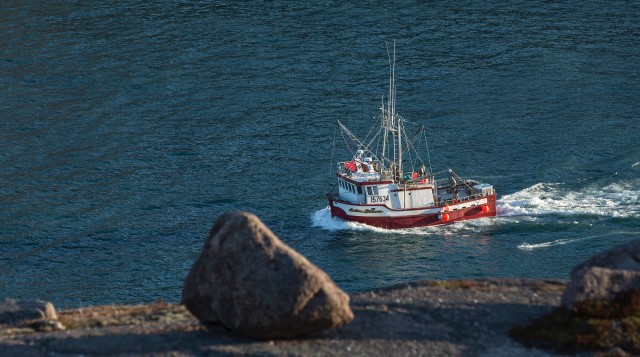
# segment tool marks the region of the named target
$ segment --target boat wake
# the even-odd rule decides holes
[[[390,230],[371,226],[355,222],[345,221],[341,219],[332,217],[329,206],[325,207],[325,208],[315,211],[312,215],[313,226],[322,228],[330,231],[349,230],[368,231],[384,233],[398,233],[398,230]]]
[[[454,233],[462,233],[466,231],[473,230],[494,225],[495,218],[483,218],[458,222],[451,224],[402,229],[386,229],[367,225],[355,222],[345,221],[341,219],[332,217],[329,206],[314,212],[311,217],[312,221],[314,227],[318,227],[332,231],[348,230],[357,231],[368,231],[387,234],[398,234],[402,235],[406,234],[415,235],[432,235],[436,234],[443,235]]]
[[[579,216],[595,216],[619,218],[640,218],[640,180],[613,183],[603,187],[594,185],[587,187],[580,191],[568,189],[568,185],[560,183],[539,183],[520,191],[500,197],[497,202],[497,217],[480,219],[458,222],[448,225],[415,228],[398,230],[378,228],[354,222],[350,222],[332,217],[328,206],[313,213],[311,218],[313,226],[322,228],[331,231],[347,230],[368,231],[391,234],[413,234],[424,235],[460,233],[464,233],[510,222],[513,218],[534,220],[538,217],[546,215]],[[523,249],[534,249],[573,243],[582,240],[600,237],[599,236],[573,239],[560,239],[550,242],[529,245],[524,243],[517,247]]]
[[[331,215],[329,206],[316,211],[312,215],[312,221],[314,227],[320,227],[332,231],[345,230],[357,228],[354,226],[361,226],[366,227],[366,226],[351,222],[347,222],[339,219],[334,219]]]
[[[523,243],[517,246],[518,249],[525,250],[533,250],[543,248],[547,248],[555,246],[563,245],[580,242],[588,240],[610,236],[615,235],[640,235],[640,232],[610,232],[610,233],[579,238],[571,239],[558,239],[553,241],[534,244]]]
[[[636,180],[614,183],[604,186],[593,186],[587,187],[580,191],[571,190],[567,185],[559,183],[539,183],[520,191],[499,198],[497,208],[497,216],[536,216],[553,214],[566,216],[587,215],[601,216],[621,218],[640,217],[640,182]]]

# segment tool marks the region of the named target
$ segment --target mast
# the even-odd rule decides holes
[[[388,143],[388,132],[387,115],[385,114],[384,101],[384,96],[383,96],[382,100],[381,109],[380,107],[382,113],[380,114],[382,115],[381,119],[382,123],[381,124],[384,129],[383,138],[383,142],[381,160],[381,164],[384,165],[384,161],[386,157],[386,151]]]
[[[384,130],[382,154],[381,158],[383,163],[388,156],[392,163],[389,167],[389,172],[396,182],[402,177],[403,167],[403,147],[402,143],[403,137],[403,132],[402,119],[397,115],[395,106],[396,97],[395,74],[395,40],[393,43],[393,57],[387,46],[389,65],[389,90],[387,102],[385,107],[384,99],[383,97],[381,110],[382,112],[382,125]],[[390,139],[388,134],[391,133],[392,137]]]
[[[393,58],[389,53],[390,71],[389,98],[387,105],[388,106],[386,116],[387,117],[385,130],[391,130],[393,137],[393,159],[396,165],[398,171],[399,177],[402,177],[403,167],[402,159],[403,155],[402,144],[402,124],[400,118],[397,116],[395,106],[396,95],[395,76],[395,40],[393,46]]]
[[[392,68],[393,88],[393,101],[392,114],[393,118],[396,122],[397,128],[396,127],[398,139],[398,167],[399,173],[401,178],[403,174],[403,166],[402,135],[402,124],[400,118],[396,116],[395,105],[396,94],[395,79],[395,41],[394,39],[393,54],[393,64]]]

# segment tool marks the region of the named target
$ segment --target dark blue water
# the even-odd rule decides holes
[[[484,277],[567,278],[572,266],[605,249],[640,237],[640,5],[634,2],[461,2],[454,4],[407,1],[392,5],[374,0],[363,7],[341,2],[208,2],[87,1],[58,4],[42,1],[0,3],[0,297],[43,298],[65,307],[110,303],[140,303],[158,300],[179,301],[181,285],[213,222],[223,212],[237,208],[257,213],[281,238],[326,271],[347,291],[359,291],[411,280]],[[330,172],[336,118],[364,136],[386,93],[388,65],[386,44],[396,39],[397,109],[404,118],[426,125],[434,170],[452,167],[458,174],[493,184],[499,195],[499,216],[450,226],[395,232],[348,224],[330,219],[324,194],[336,183]],[[333,156],[344,161],[346,152],[337,148]]]

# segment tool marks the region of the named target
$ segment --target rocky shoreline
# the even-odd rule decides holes
[[[488,356],[512,356],[517,355],[546,356],[549,352],[525,347],[509,337],[511,328],[527,325],[560,305],[560,300],[566,284],[557,280],[540,281],[519,279],[480,279],[476,280],[425,281],[402,284],[368,292],[350,294],[350,305],[355,317],[351,323],[341,328],[325,330],[294,339],[266,340],[249,339],[233,333],[220,326],[205,327],[181,305],[159,303],[137,306],[102,306],[58,311],[58,319],[66,327],[65,331],[40,332],[29,328],[0,330],[0,350],[7,356],[64,356],[68,355],[101,356],[125,355],[130,356],[169,355],[188,356],[211,355],[259,355],[288,356],[350,355],[443,356],[469,355]]]
[[[5,300],[0,306],[0,355],[5,356],[177,356],[228,355],[317,356],[331,355],[450,356],[470,355],[479,356],[544,356],[553,353],[618,355],[640,354],[640,241],[634,241],[595,256],[575,267],[568,282],[557,280],[489,279],[412,282],[377,290],[346,295],[326,273],[285,244],[254,215],[244,212],[227,212],[212,227],[200,256],[193,265],[183,286],[181,304],[158,303],[138,306],[98,306],[56,312],[52,304],[42,301]]]

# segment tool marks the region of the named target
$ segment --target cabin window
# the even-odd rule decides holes
[[[372,189],[373,195],[379,195],[379,191],[377,186],[373,186]]]
[[[368,186],[367,185],[366,190],[368,195],[373,195],[372,190],[372,188]]]
[[[362,194],[362,188],[361,186],[357,186],[357,192],[358,194]]]

